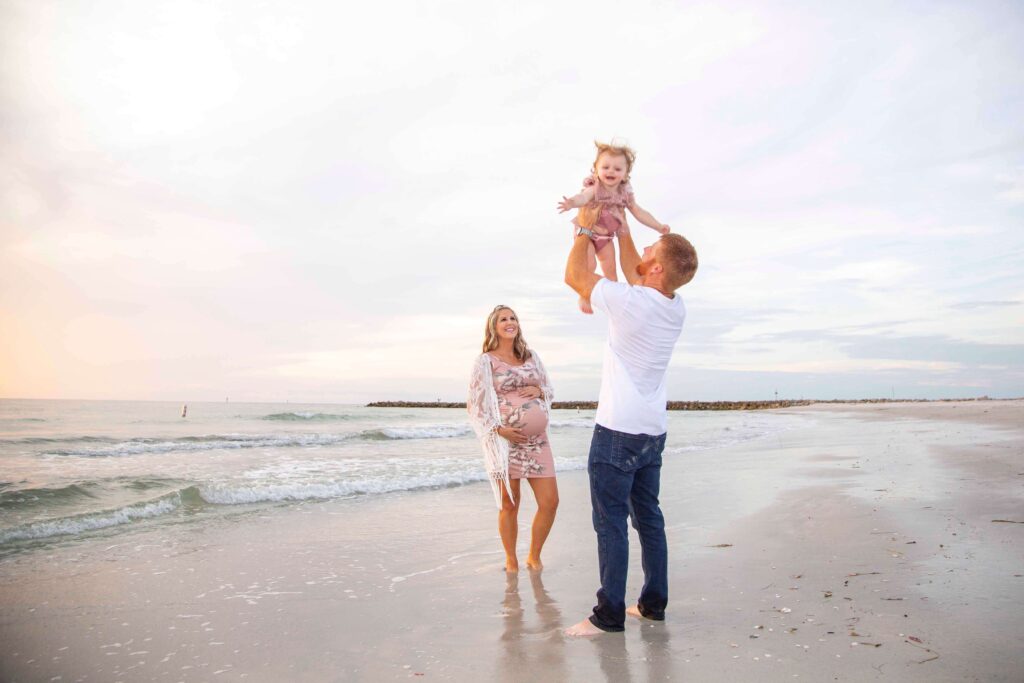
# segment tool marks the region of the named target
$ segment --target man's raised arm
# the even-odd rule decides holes
[[[595,285],[601,278],[588,268],[587,250],[589,239],[586,235],[577,235],[575,239],[567,261],[565,273],[565,282],[584,299],[589,302],[591,294]]]
[[[628,228],[624,227],[618,231],[618,239],[620,254],[620,264],[623,275],[627,282],[631,285],[635,285],[640,280],[640,276],[637,271],[637,267],[641,262],[641,258],[632,239]]]

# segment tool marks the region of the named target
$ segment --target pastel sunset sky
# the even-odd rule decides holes
[[[669,398],[687,400],[805,398],[1024,396],[1024,4],[1017,2],[563,2],[435,2],[0,0],[0,397],[335,402],[381,399],[462,400],[487,313],[499,302],[512,306],[553,376],[558,399],[594,399],[599,385],[604,319],[582,316],[562,279],[571,219],[554,208],[561,195],[576,193],[593,160],[593,139],[623,138],[639,152],[632,182],[640,203],[699,249],[701,270],[681,292],[690,312],[670,370]],[[656,233],[636,223],[632,232],[642,245]]]

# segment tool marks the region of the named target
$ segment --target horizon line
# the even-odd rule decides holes
[[[240,400],[236,401],[156,399],[108,398],[50,398],[0,397],[0,401],[64,401],[97,402],[158,403],[183,404],[260,404],[273,405],[288,404],[311,405],[334,405],[367,407],[371,404],[390,403],[416,404],[425,407],[435,404],[449,404],[454,403],[465,404],[465,400],[453,400],[437,399],[433,401],[423,401],[404,399],[391,399],[356,402],[283,400]],[[690,399],[668,399],[667,403],[693,403],[697,404],[797,402],[822,403],[883,402],[895,403],[906,402],[1011,401],[1024,400],[1024,396],[994,397],[983,395],[945,398],[899,397],[823,398],[779,398],[718,399],[714,400]],[[598,403],[598,398],[591,399],[569,399],[554,401],[561,404],[580,403]]]

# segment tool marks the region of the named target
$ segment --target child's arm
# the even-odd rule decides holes
[[[648,212],[633,201],[628,207],[633,216],[641,223],[663,234],[670,232],[669,226],[660,222],[656,219]]]
[[[595,192],[594,187],[587,187],[578,194],[570,198],[563,196],[562,201],[558,203],[559,212],[562,213],[574,208],[579,208],[585,206],[593,200]]]

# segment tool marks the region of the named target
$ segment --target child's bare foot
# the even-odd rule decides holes
[[[589,315],[593,315],[593,309],[589,301],[581,297],[580,296],[578,303],[579,308],[582,313]]]
[[[592,624],[588,618],[564,630],[564,632],[567,636],[576,637],[590,637],[600,635],[605,632]]]

